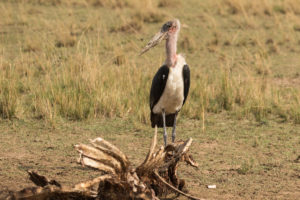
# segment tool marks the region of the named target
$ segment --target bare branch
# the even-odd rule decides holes
[[[82,159],[81,159],[82,161],[84,157],[87,157],[95,161],[96,162],[98,162],[108,166],[109,167],[114,169],[114,171],[121,171],[121,166],[120,162],[113,157],[105,153],[98,149],[84,144],[79,144],[81,145],[75,145],[75,149],[79,152],[81,153]]]
[[[193,167],[198,168],[198,163],[196,163],[191,155],[185,154],[184,156],[184,160],[185,162]]]
[[[36,187],[26,188],[20,191],[15,192],[13,193],[8,197],[5,199],[8,200],[20,199],[27,200],[36,200],[61,199],[77,199],[94,200],[95,198],[91,195],[90,191],[75,191],[69,188],[61,188],[54,185],[46,185],[48,186],[40,187]]]
[[[165,155],[164,147],[162,147],[155,153],[154,153],[157,142],[157,126],[155,126],[155,131],[150,148],[145,160],[144,161],[141,165],[136,168],[137,172],[140,176],[143,174],[145,174],[151,172],[155,169],[160,166],[160,164],[164,161]]]
[[[87,190],[89,189],[100,182],[106,179],[111,178],[112,178],[112,176],[108,174],[101,176],[93,179],[93,180],[88,181],[77,184],[73,187],[75,191],[76,190]]]
[[[80,162],[83,165],[85,165],[99,170],[102,171],[113,174],[116,174],[116,170],[113,168],[100,162],[88,157],[82,156]]]
[[[174,151],[176,152],[168,162],[164,162],[166,163],[162,166],[162,168],[166,168],[176,162],[178,162],[179,158],[180,160],[183,155],[184,157],[184,155],[188,150],[192,142],[192,138],[188,138],[190,139],[185,142],[177,146],[174,146],[173,152]],[[169,147],[169,149],[172,149],[172,147]]]
[[[47,177],[39,175],[39,174],[33,171],[30,171],[30,170],[26,172],[29,174],[29,178],[35,185],[43,187],[47,185],[54,185],[58,187],[61,187],[61,184],[54,180],[49,180]]]
[[[171,189],[176,192],[190,199],[195,200],[203,200],[205,199],[201,199],[190,195],[183,192],[171,185],[167,182],[155,171],[154,173],[157,178],[163,183]]]
[[[152,140],[152,142],[147,156],[145,160],[142,165],[145,163],[146,163],[151,159],[153,158],[153,154],[157,143],[157,124],[155,127],[155,131],[154,136]]]
[[[99,137],[91,141],[91,144],[98,149],[112,157],[119,161],[121,165],[122,171],[124,172],[128,170],[129,162],[125,154],[121,151],[115,146],[110,143]]]
[[[184,143],[184,144],[179,146],[178,150],[178,154],[184,154],[189,148],[192,143],[192,140],[194,139],[190,138]]]

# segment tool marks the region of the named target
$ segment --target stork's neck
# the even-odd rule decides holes
[[[176,33],[174,33],[169,35],[166,41],[166,57],[167,55],[166,61],[166,65],[169,67],[174,67],[176,63],[177,59],[177,53],[176,55],[177,47],[177,40],[178,34]]]

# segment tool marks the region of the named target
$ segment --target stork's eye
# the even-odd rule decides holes
[[[172,23],[170,22],[168,22],[164,24],[162,28],[163,31],[167,31],[172,28]]]

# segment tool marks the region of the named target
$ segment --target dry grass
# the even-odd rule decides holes
[[[163,22],[163,21],[166,17],[166,15],[164,13],[155,11],[151,9],[150,9],[145,12],[146,11],[142,10],[137,11],[135,15],[133,16],[135,20],[141,21],[145,23],[158,23]]]
[[[225,111],[232,116],[263,121],[270,119],[300,123],[300,95],[299,78],[295,76],[299,71],[300,34],[298,30],[300,8],[296,0],[281,1],[271,0],[260,1],[230,0],[202,3],[195,0],[188,4],[180,2],[180,9],[175,6],[176,2],[158,1],[142,4],[137,1],[77,1],[67,0],[43,1],[25,0],[20,3],[4,1],[0,3],[1,30],[0,35],[1,50],[0,59],[0,113],[2,118],[18,118],[23,119],[32,118],[43,119],[52,123],[61,118],[76,120],[104,117],[129,117],[148,123],[149,119],[148,96],[152,77],[159,66],[163,63],[164,51],[162,45],[142,57],[136,56],[141,48],[158,29],[165,20],[176,17],[182,21],[183,26],[179,41],[179,51],[185,53],[192,72],[192,82],[189,99],[182,112],[185,117],[203,119],[206,113],[212,112],[217,113]],[[285,80],[286,84],[279,84]]]
[[[158,3],[158,7],[177,7],[177,8],[181,6],[181,2],[178,0],[160,0]]]

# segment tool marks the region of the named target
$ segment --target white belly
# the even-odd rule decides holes
[[[183,71],[183,66],[186,64],[184,58],[180,55],[178,55],[176,67],[170,67],[168,78],[164,91],[157,104],[153,107],[153,112],[157,114],[162,112],[163,108],[165,110],[166,114],[170,114],[180,110],[182,106],[184,98],[184,87],[182,69]]]

